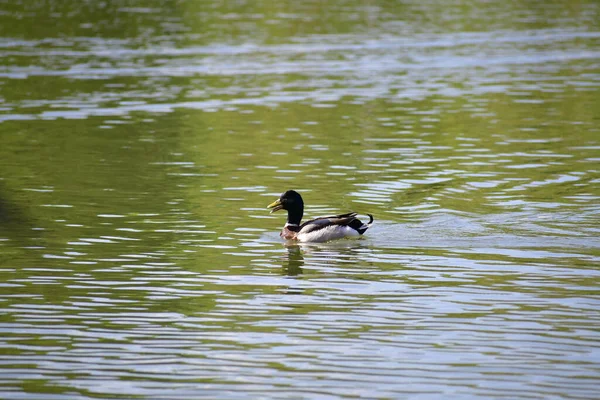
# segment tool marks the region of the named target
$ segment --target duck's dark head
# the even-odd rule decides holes
[[[288,190],[280,196],[280,198],[273,203],[269,204],[267,208],[272,208],[271,213],[278,211],[282,209],[290,211],[291,210],[303,209],[303,200],[299,193],[293,190]]]
[[[299,224],[302,217],[304,205],[303,200],[299,193],[293,190],[289,190],[281,195],[279,199],[268,205],[268,208],[272,208],[271,213],[278,211],[283,209],[288,211],[288,223]]]

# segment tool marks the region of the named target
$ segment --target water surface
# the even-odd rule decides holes
[[[0,350],[0,397],[14,399],[149,398],[370,398],[593,399],[600,383],[600,244],[599,235],[600,89],[600,8],[596,2],[418,2],[265,4],[190,1],[35,4],[6,2],[0,15]],[[265,206],[290,187],[303,193],[307,217],[350,211],[375,214],[375,224],[362,239],[314,245],[284,245],[277,236],[286,216],[268,213]]]

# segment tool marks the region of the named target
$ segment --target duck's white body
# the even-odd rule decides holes
[[[359,237],[360,235],[358,231],[348,226],[330,225],[317,230],[310,231],[309,229],[302,228],[296,235],[296,240],[300,242],[324,242],[332,240],[335,240],[347,237]],[[302,232],[307,230],[309,232]]]

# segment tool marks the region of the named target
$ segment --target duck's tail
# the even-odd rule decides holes
[[[370,214],[365,214],[369,216],[369,222],[367,223],[361,223],[361,225],[359,227],[355,228],[361,236],[369,227],[370,227],[374,220],[373,216]],[[355,221],[359,222],[361,221],[357,220]]]

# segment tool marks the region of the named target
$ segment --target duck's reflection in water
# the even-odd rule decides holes
[[[292,244],[288,245],[286,243],[285,247],[287,248],[287,254],[282,259],[282,272],[289,276],[297,276],[303,273],[304,259],[300,246],[296,244]]]
[[[288,251],[282,257],[282,273],[289,276],[297,276],[304,273],[304,269],[306,262],[317,269],[320,266],[326,265],[333,268],[340,267],[345,268],[347,265],[355,263],[357,259],[364,258],[366,254],[371,252],[370,247],[358,240],[342,240],[338,242],[311,244],[292,242],[283,244]],[[305,256],[309,257],[308,261],[305,261]]]

